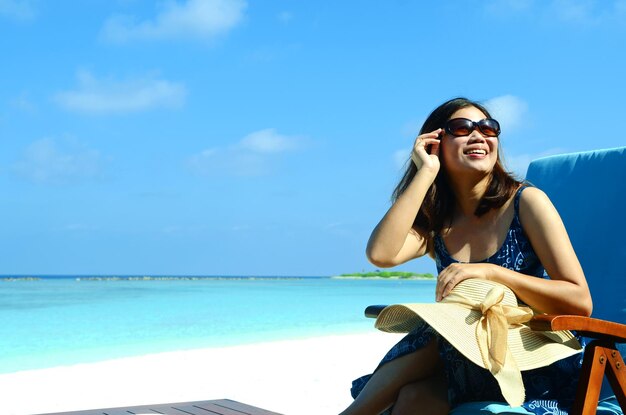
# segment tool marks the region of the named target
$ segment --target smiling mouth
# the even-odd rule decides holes
[[[465,152],[465,154],[470,155],[486,155],[486,151],[484,150],[478,149],[474,149],[476,150],[472,150]]]

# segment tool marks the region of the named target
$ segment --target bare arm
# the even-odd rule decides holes
[[[432,184],[439,170],[438,148],[439,144],[437,139],[440,129],[421,135],[416,139],[411,158],[419,169],[407,188],[395,202],[372,232],[367,245],[366,255],[373,264],[380,267],[391,267],[423,255],[427,252],[427,236],[422,232],[413,230],[412,225],[428,190]],[[430,155],[425,149],[427,145],[431,146]]]
[[[568,314],[590,316],[592,309],[592,301],[588,286],[582,269],[574,251],[561,218],[549,199],[541,190],[534,188],[527,188],[522,194],[520,202],[520,219],[524,229],[538,257],[551,279],[544,279],[526,275],[492,264],[453,264],[440,273],[437,289],[437,300],[444,298],[457,283],[468,278],[486,278],[506,285],[514,291],[520,300],[534,308],[550,314]]]

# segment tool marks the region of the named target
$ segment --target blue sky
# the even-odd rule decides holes
[[[546,155],[621,146],[626,143],[623,130],[626,63],[626,0],[383,1],[194,0],[159,2],[139,0],[43,1],[0,0],[0,190],[0,274],[66,274],[327,275],[373,269],[363,254],[369,234],[389,206],[389,198],[422,121],[435,106],[452,97],[465,96],[485,102],[501,122],[504,156],[510,169],[523,175],[530,160]],[[398,268],[418,272],[435,272],[431,260],[424,258]]]

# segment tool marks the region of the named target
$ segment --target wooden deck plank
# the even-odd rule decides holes
[[[194,405],[187,405],[181,406],[175,405],[174,408],[180,411],[177,415],[189,414],[216,415],[214,414],[227,415],[243,415],[242,412],[233,410],[229,408],[220,406],[213,403],[208,404]]]
[[[280,414],[228,399],[220,399],[222,400],[199,401],[149,405],[84,410],[78,411],[49,413],[40,415],[127,415],[149,413],[165,415],[280,415]]]
[[[213,401],[216,404],[232,409],[237,410],[244,414],[249,415],[280,415],[280,414],[256,407],[251,406],[240,402],[226,399]]]

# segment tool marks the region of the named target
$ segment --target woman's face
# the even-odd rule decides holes
[[[486,136],[476,127],[469,135],[463,136],[455,136],[445,133],[441,143],[441,149],[445,164],[448,174],[477,172],[487,174],[493,170],[498,158],[498,138]],[[468,107],[457,110],[449,119],[460,118],[466,118],[476,122],[486,118],[485,114],[475,107]]]

